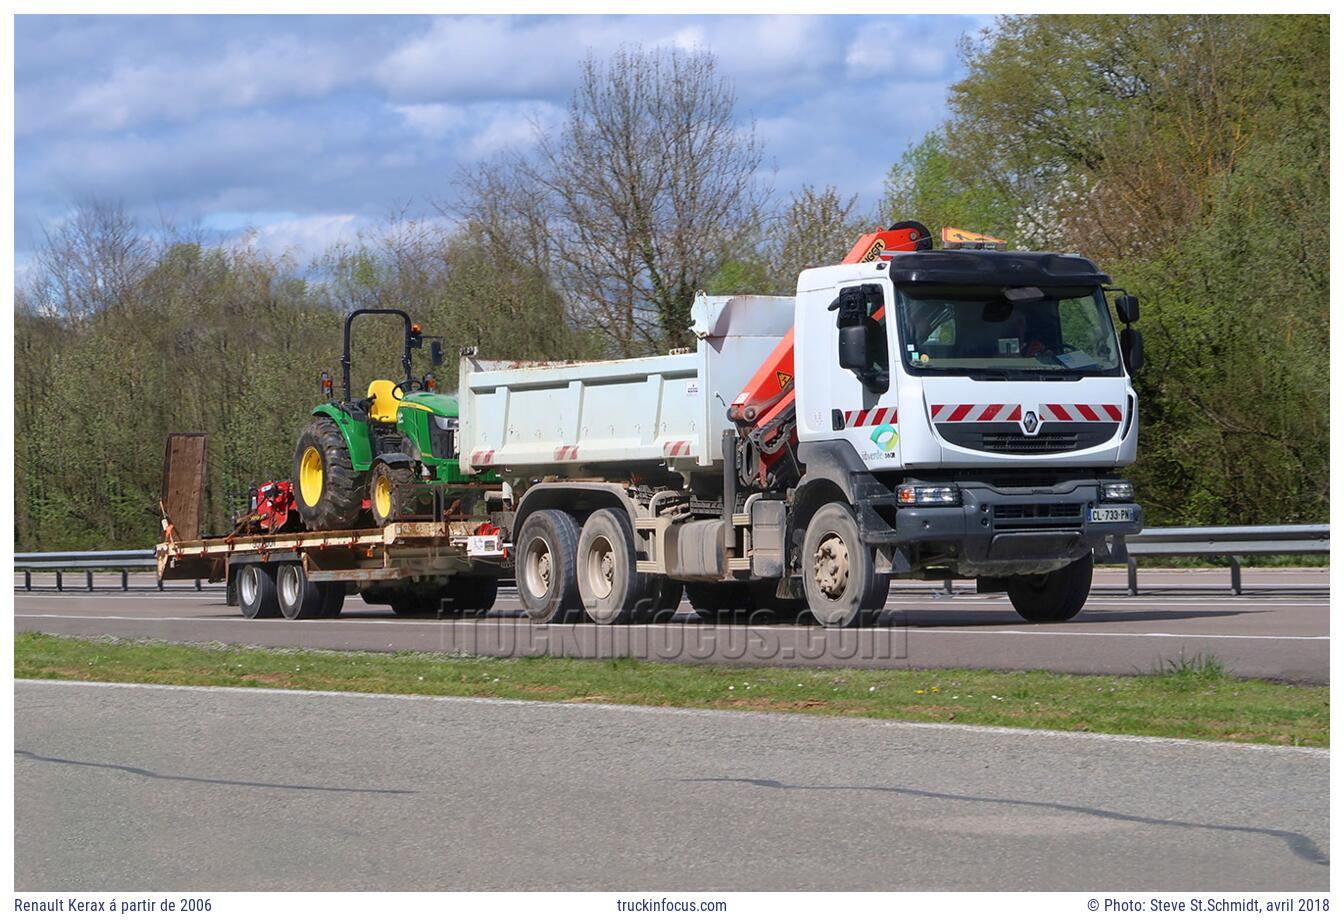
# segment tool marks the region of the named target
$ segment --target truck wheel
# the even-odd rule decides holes
[[[688,601],[702,620],[708,623],[727,622],[743,619],[750,613],[753,605],[750,589],[746,583],[702,582],[689,582],[684,585]]]
[[[318,416],[311,421],[298,440],[293,465],[296,504],[301,517],[309,530],[345,529],[353,525],[361,512],[362,497],[344,436],[336,422],[329,417]]]
[[[865,626],[874,623],[884,607],[889,587],[890,576],[877,574],[873,550],[862,542],[853,512],[847,504],[830,503],[818,510],[809,523],[805,534],[802,558],[803,580],[806,599],[814,617],[822,626],[839,627]]]
[[[276,587],[281,614],[288,619],[315,619],[322,615],[326,599],[322,586],[309,580],[300,564],[294,563],[284,563],[277,568]]]
[[[346,596],[346,584],[339,582],[324,583],[323,587],[325,592],[324,603],[321,616],[325,618],[334,618],[339,616],[343,608]]]
[[[416,476],[412,469],[402,466],[394,467],[378,461],[372,468],[369,483],[370,510],[375,524],[380,528],[393,521],[404,520],[413,512],[415,503],[410,488],[416,483]]]
[[[388,601],[394,612],[401,616],[425,616],[437,614],[442,610],[442,597],[439,593],[420,590],[406,589],[398,589],[390,592]]]
[[[580,596],[590,619],[601,625],[632,623],[639,614],[650,612],[651,601],[656,587],[649,576],[638,574],[632,528],[626,519],[611,509],[603,509],[592,514],[585,523],[578,542],[576,572]]]
[[[273,618],[280,614],[275,582],[272,574],[264,565],[250,564],[242,567],[238,575],[237,588],[241,611],[245,618]]]
[[[498,590],[498,579],[493,577],[458,577],[450,580],[449,589],[449,605],[455,614],[466,617],[478,617],[484,615],[494,608]]]
[[[515,541],[516,579],[520,599],[529,618],[538,623],[577,622],[583,615],[583,604],[579,594],[576,572],[576,562],[579,533],[577,523],[571,515],[557,510],[541,510],[527,517]]]
[[[1012,576],[1008,581],[1007,593],[1014,607],[1021,617],[1029,622],[1062,622],[1072,619],[1081,611],[1090,593],[1093,571],[1093,559],[1090,553],[1061,569],[1044,575],[1024,576]]]
[[[638,603],[637,622],[654,623],[664,623],[670,621],[677,612],[685,589],[681,583],[662,576],[656,576],[650,579],[649,594]]]

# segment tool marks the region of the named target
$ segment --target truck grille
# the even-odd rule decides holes
[[[1082,524],[1082,505],[1077,503],[1051,503],[1049,504],[1001,504],[993,506],[993,521],[996,529],[1020,530],[1027,529],[1055,529]]]
[[[430,425],[430,446],[433,456],[440,459],[451,459],[456,457],[456,448],[455,443],[457,430],[441,428],[435,425]]]
[[[1001,433],[982,433],[980,450],[995,452],[1023,454],[1060,452],[1077,450],[1078,434],[1067,433],[1051,434],[1045,433],[1032,437],[1019,434]]]
[[[993,453],[1014,454],[1044,454],[1068,452],[1095,447],[1104,443],[1115,435],[1118,425],[1111,423],[1066,423],[1044,422],[1039,432],[1032,436],[1025,435],[1016,423],[952,424],[937,424],[938,434],[948,443],[962,448]]]

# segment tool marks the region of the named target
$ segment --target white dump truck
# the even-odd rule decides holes
[[[521,602],[535,621],[637,622],[668,613],[685,592],[702,617],[810,614],[827,627],[870,624],[886,603],[890,578],[974,577],[981,592],[1006,591],[1017,611],[1029,621],[1063,621],[1079,613],[1090,591],[1093,559],[1122,561],[1125,535],[1141,530],[1141,512],[1120,469],[1136,460],[1137,400],[1129,376],[1142,362],[1137,299],[1119,290],[1091,261],[1078,255],[1000,251],[979,240],[934,250],[923,226],[907,221],[861,239],[845,263],[802,271],[794,297],[698,296],[692,311],[696,348],[629,360],[535,363],[490,361],[466,349],[460,368],[460,457],[464,473],[496,471],[512,488],[512,510],[501,523],[509,540]],[[1123,331],[1111,322],[1110,293]]]

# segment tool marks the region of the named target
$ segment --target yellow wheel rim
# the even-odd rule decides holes
[[[388,479],[384,476],[379,476],[374,483],[373,501],[376,514],[380,519],[385,520],[391,515],[391,488]]]
[[[316,447],[310,446],[304,452],[300,461],[299,480],[300,493],[305,505],[312,507],[316,505],[322,496],[323,480],[322,458],[320,453]]]

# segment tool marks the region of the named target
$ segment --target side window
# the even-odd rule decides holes
[[[882,286],[877,284],[864,284],[843,288],[830,308],[837,311],[838,365],[851,371],[867,389],[875,393],[885,393],[889,387],[890,375],[890,359],[886,324],[887,318]]]

